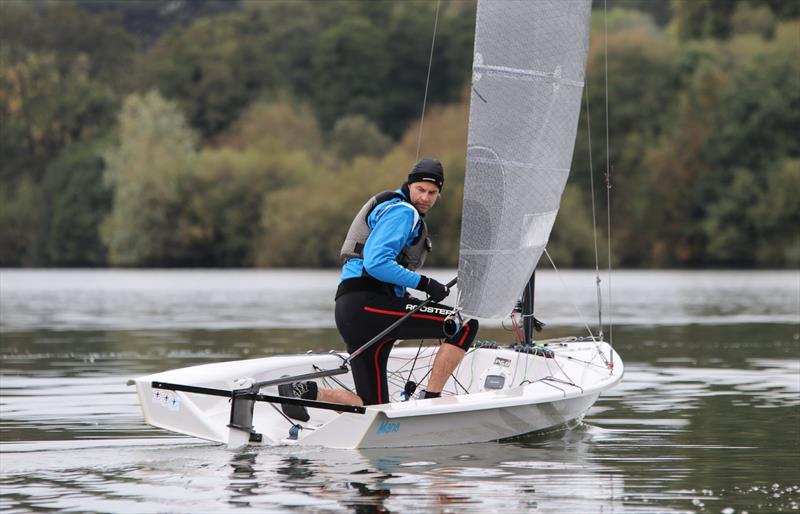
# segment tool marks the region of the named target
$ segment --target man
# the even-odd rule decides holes
[[[425,291],[435,303],[445,299],[449,293],[448,287],[433,279],[417,273],[431,248],[424,217],[436,203],[444,183],[444,171],[440,161],[424,158],[416,163],[400,189],[376,195],[363,206],[353,221],[346,237],[341,253],[345,261],[336,295],[335,318],[337,327],[347,346],[348,352],[352,353],[421,302],[405,294],[407,288]],[[341,389],[322,389],[314,382],[289,383],[279,387],[280,395],[357,405],[371,405],[389,402],[386,369],[389,354],[396,339],[442,339],[445,316],[436,312],[451,311],[452,307],[431,303],[442,310],[414,314],[382,340],[377,342],[351,361],[357,395]],[[436,398],[474,340],[478,329],[477,320],[469,320],[453,337],[448,337],[438,350],[423,398]],[[288,409],[307,419],[302,407]]]

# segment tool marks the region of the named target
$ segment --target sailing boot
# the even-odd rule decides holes
[[[317,396],[318,388],[317,384],[311,380],[306,382],[294,382],[278,385],[278,392],[279,396],[307,399],[315,400]],[[305,422],[309,420],[310,416],[305,406],[297,405],[281,404],[281,408],[284,414],[293,419]]]

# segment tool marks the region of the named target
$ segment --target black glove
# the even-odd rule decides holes
[[[419,283],[416,289],[426,292],[432,300],[433,302],[437,303],[446,298],[449,294],[449,288],[445,285],[435,280],[422,275]]]

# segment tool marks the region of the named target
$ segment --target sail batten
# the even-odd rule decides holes
[[[541,0],[531,1],[479,0],[476,24],[472,87],[458,276],[459,291],[458,306],[463,314],[472,317],[497,319],[505,317],[514,306],[543,252],[554,224],[571,164],[585,75],[591,0]]]
[[[584,82],[580,81],[560,78],[557,71],[550,73],[534,70],[519,69],[501,66],[484,65],[473,65],[473,71],[482,75],[483,73],[511,78],[515,78],[533,80],[545,79],[562,84],[579,87],[583,88]]]

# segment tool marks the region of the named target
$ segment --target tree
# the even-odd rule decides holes
[[[316,79],[313,100],[321,125],[325,131],[332,128],[336,120],[347,114],[360,114],[371,120],[377,119],[382,109],[382,87],[385,83],[388,59],[385,50],[384,32],[363,17],[342,18],[338,24],[328,29],[320,36],[319,45],[312,62]]]
[[[217,140],[219,146],[227,146],[241,150],[252,147],[257,147],[307,152],[312,159],[319,161],[323,158],[322,136],[314,113],[305,105],[295,105],[285,102],[255,102],[247,109],[228,132],[219,136]]]
[[[317,48],[319,36],[323,29],[323,20],[326,11],[334,8],[334,2],[284,1],[263,2],[258,0],[248,5],[247,20],[246,25],[249,30],[240,30],[241,51],[240,53],[244,69],[257,85],[261,95],[271,98],[278,92],[285,93],[304,101],[310,100],[316,78],[313,74],[312,58]],[[348,2],[353,8],[358,4],[353,2]],[[262,69],[266,66],[272,66],[272,70]]]
[[[673,123],[650,148],[646,149],[645,167],[649,170],[652,190],[649,216],[652,248],[648,256],[655,265],[664,267],[698,265],[705,259],[705,236],[698,222],[705,217],[708,199],[705,185],[709,182],[719,181],[720,176],[719,169],[708,154],[706,143],[716,129],[707,113],[713,113],[720,109],[719,90],[728,77],[712,59],[707,59],[695,65],[693,73],[685,80],[686,86],[677,96],[677,106]]]
[[[44,191],[50,207],[47,242],[47,251],[48,259],[51,264],[62,266],[97,266],[106,264],[107,248],[100,239],[99,226],[111,207],[111,192],[103,180],[104,166],[102,153],[108,143],[103,139],[88,144],[82,143],[71,146],[64,150],[60,156],[48,166],[44,181]]]
[[[345,234],[354,213],[349,211],[357,204],[356,211],[369,197],[370,193],[363,190],[363,182],[356,177],[359,168],[363,171],[363,163],[340,173],[318,176],[317,180],[297,186],[271,192],[265,198],[260,215],[259,235],[256,250],[256,264],[265,267],[333,267],[340,265],[339,252]],[[296,207],[302,205],[302,210]]]
[[[800,267],[800,234],[797,229],[800,225],[800,165],[800,159],[786,159],[770,171],[766,186],[759,200],[752,210],[753,221],[758,231],[759,239],[755,251],[758,264],[765,267],[777,267],[796,268]]]
[[[46,224],[46,211],[41,207],[45,204],[42,188],[29,177],[24,176],[13,184],[6,181],[0,181],[0,266],[31,266],[42,265],[45,261],[45,247],[44,228]]]
[[[152,48],[140,63],[140,87],[156,87],[161,94],[177,103],[183,111],[190,124],[207,137],[223,131],[237,118],[252,96],[253,85],[236,72],[242,70],[234,65],[242,62],[237,55],[240,46],[236,44],[238,26],[243,22],[241,14],[235,13],[202,18],[186,28],[181,27],[170,32]],[[269,69],[265,65],[259,69]],[[263,80],[270,80],[268,75]]]
[[[756,6],[750,3],[739,3],[736,7],[731,19],[732,30],[736,34],[755,33],[766,39],[772,38],[774,34],[777,18],[770,8],[766,5]]]
[[[358,156],[367,156],[378,157],[386,153],[391,147],[391,140],[374,124],[362,116],[358,115],[344,116],[336,122],[331,133],[329,147],[340,160],[347,162]]]
[[[591,213],[587,205],[583,200],[584,194],[574,185],[568,185],[562,196],[558,216],[547,246],[548,251],[558,267],[571,268],[595,268],[594,238]],[[603,227],[597,227],[597,241],[600,263],[606,260],[603,251],[607,244]],[[540,262],[540,266],[550,268],[549,260],[545,257],[544,261]]]
[[[790,19],[800,17],[800,3],[792,1],[778,0],[672,0],[673,17],[672,24],[679,41],[685,42],[691,39],[716,38],[725,39],[735,32],[756,32],[765,37],[771,37],[773,25],[776,17],[780,19]]]
[[[90,64],[85,57],[76,59],[68,75],[62,77],[58,72],[57,59],[54,54],[26,53],[24,59],[13,62],[4,62],[0,70],[0,110],[4,120],[0,134],[0,149],[4,157],[0,166],[0,178],[14,178],[26,173],[40,181],[48,161],[52,159],[67,145],[96,136],[112,124],[115,97],[108,85],[89,79],[88,70]]]
[[[0,179],[30,174],[39,182],[47,165],[65,146],[85,138],[91,139],[111,126],[118,101],[113,89],[120,85],[122,72],[128,64],[132,50],[132,40],[114,19],[87,16],[71,2],[51,2],[40,4],[21,2],[5,2],[0,19],[0,32],[3,36],[3,44],[0,49],[0,153],[4,156],[0,165]]]
[[[675,24],[677,35],[680,41],[709,37],[718,38],[725,38],[731,33],[731,24],[730,19],[738,3],[730,0],[673,0],[672,4],[674,15],[673,23]]]
[[[420,116],[424,98],[435,16],[435,5],[429,2],[404,2],[393,6],[386,32],[386,48],[388,68],[383,78],[381,109],[376,119],[381,129],[394,137],[401,135],[410,121]],[[450,95],[455,86],[463,85],[463,80],[452,85],[446,50],[451,46],[451,33],[445,30],[448,21],[442,12],[440,16],[430,73],[428,96],[428,108],[434,103],[452,99]]]
[[[606,105],[604,37],[598,34],[592,38],[587,63],[586,83],[592,127],[592,161],[599,201],[603,194],[602,184],[607,160],[611,167],[612,199],[612,215],[617,222],[614,227],[614,247],[621,264],[630,266],[642,262],[651,252],[651,242],[643,234],[652,234],[651,217],[653,207],[652,188],[645,158],[646,149],[655,143],[667,127],[675,108],[679,83],[674,49],[663,36],[648,29],[636,27],[608,34],[608,146],[610,153],[606,156]],[[572,169],[577,170],[589,170],[588,136],[584,112],[579,127]],[[580,191],[589,191],[588,174],[574,172],[570,180],[581,185]],[[605,208],[599,208],[598,224],[606,226]],[[617,223],[624,218],[626,223]]]
[[[151,46],[164,32],[177,25],[186,25],[195,19],[241,8],[239,0],[197,0],[176,2],[166,5],[160,2],[137,1],[127,2],[121,2],[113,0],[100,1],[94,0],[89,1],[79,0],[78,7],[87,12],[93,17],[101,17],[118,19],[125,28],[137,41],[139,49]]]
[[[709,164],[717,172],[700,177],[696,189],[703,193],[696,195],[697,201],[710,206],[702,224],[708,238],[708,251],[711,258],[720,264],[786,266],[797,262],[797,241],[792,221],[798,214],[786,195],[796,190],[796,161],[800,156],[800,143],[795,135],[800,129],[800,62],[796,58],[796,46],[782,35],[783,28],[778,25],[773,45],[754,53],[732,70],[730,80],[719,90],[720,106],[711,117],[714,127],[706,141],[705,150]]]
[[[10,0],[3,3],[0,21],[0,32],[3,36],[4,48],[15,62],[21,60],[29,53],[54,54],[58,74],[63,77],[69,75],[76,59],[88,58],[86,72],[89,79],[119,85],[129,70],[134,44],[133,40],[122,26],[119,19],[112,15],[88,15],[71,0],[52,2],[30,2]]]
[[[125,99],[119,122],[119,142],[105,154],[107,165],[106,178],[113,189],[113,209],[102,225],[102,239],[109,249],[109,263],[119,266],[177,265],[184,257],[176,239],[175,221],[181,208],[180,182],[190,172],[196,161],[195,147],[196,137],[187,126],[183,117],[175,104],[167,101],[155,91],[142,96],[135,94]]]
[[[254,265],[256,258],[255,247],[258,236],[261,213],[271,195],[300,183],[305,184],[304,192],[311,196],[307,182],[314,185],[314,178],[326,172],[315,169],[314,164],[304,152],[272,146],[259,146],[255,145],[240,151],[232,148],[203,151],[198,160],[195,172],[182,181],[182,195],[185,199],[176,221],[177,242],[194,265],[238,267]],[[302,201],[287,208],[303,216],[308,216],[308,202]],[[286,242],[278,245],[287,246],[292,243]]]
[[[752,210],[757,203],[761,193],[758,182],[752,173],[741,168],[735,175],[733,183],[724,196],[720,197],[716,203],[710,207],[708,217],[704,220],[703,225],[708,240],[707,251],[710,258],[717,263],[728,266],[752,266],[755,262],[755,252],[758,241],[758,233]]]
[[[316,77],[312,75],[311,57],[314,52],[320,29],[315,6],[308,2],[276,2],[248,3],[245,10],[201,18],[188,26],[172,29],[140,61],[141,87],[156,86],[165,96],[178,102],[192,125],[207,139],[227,130],[253,100],[274,100],[285,95],[307,100]]]
[[[744,63],[733,72],[730,81],[720,92],[721,102],[725,107],[717,112],[714,121],[718,129],[709,143],[709,150],[722,167],[729,169],[740,167],[757,170],[773,164],[778,156],[800,157],[800,140],[796,136],[800,128],[800,63],[795,46],[775,49],[769,52],[756,55],[752,60]]]
[[[9,251],[3,261],[9,264],[48,265],[50,198],[42,181],[49,164],[71,145],[93,139],[106,132],[113,124],[118,100],[117,89],[124,86],[123,72],[128,69],[133,48],[132,40],[113,17],[87,15],[72,2],[32,2],[8,1],[3,3],[0,26],[3,42],[0,49],[0,186],[10,198],[0,208],[15,221],[0,225],[0,239]]]

